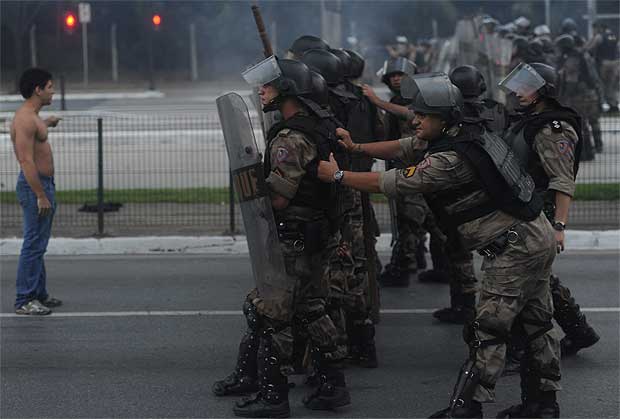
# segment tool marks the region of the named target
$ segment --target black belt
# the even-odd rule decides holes
[[[499,236],[486,246],[483,248],[478,250],[478,253],[483,256],[488,257],[492,259],[501,254],[506,250],[509,244],[514,244],[525,238],[525,232],[520,225],[516,225]]]

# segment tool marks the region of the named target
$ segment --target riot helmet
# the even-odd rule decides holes
[[[278,109],[285,98],[290,97],[296,97],[308,94],[312,92],[312,82],[309,68],[303,63],[299,61],[286,59],[278,59],[273,55],[243,72],[242,75],[248,84],[255,86],[271,85],[277,90],[278,94],[271,102],[263,107],[264,113]]]
[[[344,82],[344,68],[341,60],[334,54],[326,50],[315,49],[307,51],[302,55],[301,60],[304,63],[312,70],[317,72],[323,76],[329,86],[334,86]]]
[[[465,100],[477,98],[487,91],[487,87],[483,75],[476,67],[469,65],[464,65],[452,69],[449,75],[450,81],[459,88]]]
[[[351,58],[351,70],[350,75],[351,73],[350,79],[356,79],[362,77],[364,70],[365,65],[365,61],[363,57],[358,53],[352,50],[345,49]]]
[[[529,31],[531,23],[530,20],[523,16],[521,16],[516,19],[515,18],[514,24],[516,25],[517,31],[521,34],[525,34]]]
[[[495,30],[499,25],[499,21],[498,21],[490,16],[485,16],[482,20],[479,27],[487,29],[490,32],[495,32]]]
[[[345,78],[351,78],[352,68],[352,61],[351,57],[348,52],[343,49],[331,49],[330,52],[338,57],[342,63]]]
[[[561,26],[561,31],[563,34],[567,34],[578,31],[577,30],[577,25],[574,19],[570,18],[566,18],[562,21]]]
[[[546,24],[542,24],[535,27],[533,32],[535,36],[540,37],[540,36],[551,35],[551,32],[549,28]]]
[[[452,126],[461,122],[463,118],[463,97],[460,90],[453,84],[445,73],[426,73],[415,75],[412,77],[404,77],[401,83],[401,94],[404,98],[412,101],[408,107],[417,113],[438,115],[446,122],[448,126]]]
[[[378,73],[381,77],[381,81],[389,87],[391,88],[389,80],[390,76],[397,74],[402,74],[412,77],[417,71],[417,66],[411,61],[405,58],[401,57],[391,58],[385,61],[383,67]]]
[[[554,42],[557,48],[562,52],[566,52],[574,49],[575,47],[575,40],[573,36],[569,34],[564,34],[557,37]]]
[[[515,94],[521,97],[527,97],[537,93],[542,97],[555,98],[557,95],[557,72],[553,67],[542,63],[533,63],[529,64],[521,63],[499,83],[499,87],[510,94]]]
[[[315,49],[328,50],[330,49],[329,45],[322,39],[318,37],[310,35],[303,35],[296,39],[293,43],[289,49],[289,53],[296,59],[299,59],[306,51]]]
[[[308,95],[304,95],[313,101],[317,104],[325,108],[329,106],[329,89],[327,83],[321,74],[315,71],[310,71],[311,75],[312,87],[312,92]]]

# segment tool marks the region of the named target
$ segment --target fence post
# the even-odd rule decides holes
[[[235,220],[235,199],[234,192],[233,177],[232,172],[229,171],[229,230],[231,235],[234,235],[236,231]]]
[[[60,83],[61,103],[61,110],[64,111],[66,110],[65,93],[65,78],[64,74],[61,74],[60,77]]]
[[[97,217],[98,221],[97,236],[104,236],[104,194],[103,187],[104,189],[103,170],[103,135],[102,118],[97,118],[98,144],[97,148],[98,162],[98,177],[97,200]]]

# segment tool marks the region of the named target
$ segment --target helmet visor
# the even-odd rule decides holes
[[[448,76],[444,73],[430,73],[412,76],[412,79],[417,87],[426,105],[430,107],[454,107],[457,103],[457,99],[455,95],[455,89],[451,88],[452,84]]]
[[[412,78],[408,76],[404,76],[401,80],[400,89],[400,93],[403,98],[411,100],[415,97],[415,95],[419,90],[416,84]]]
[[[529,65],[521,62],[512,72],[501,81],[499,83],[499,87],[508,93],[514,93],[522,97],[527,97],[533,94],[546,84],[545,80]]]
[[[251,67],[242,73],[242,76],[249,85],[253,86],[262,86],[275,80],[282,76],[282,72],[274,55]]]

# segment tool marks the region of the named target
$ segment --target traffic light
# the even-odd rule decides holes
[[[152,21],[154,29],[157,30],[159,29],[162,20],[160,15],[158,14],[154,14],[152,17]]]
[[[76,27],[77,25],[77,19],[74,13],[72,12],[67,12],[65,15],[64,19],[64,23],[65,31],[68,33],[72,33]]]

